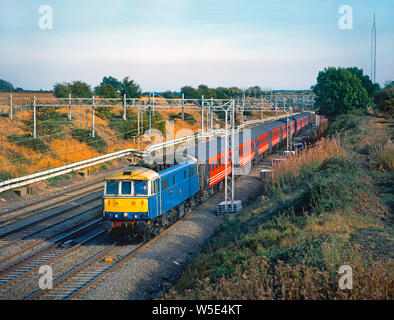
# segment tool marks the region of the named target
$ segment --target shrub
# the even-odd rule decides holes
[[[68,124],[67,115],[58,113],[55,108],[51,107],[38,107],[37,110],[37,135],[42,136],[47,136],[48,139],[57,138],[61,138],[65,136],[63,130],[65,124]],[[34,124],[32,119],[30,119],[23,122],[32,128]]]
[[[12,178],[12,175],[10,173],[4,172],[0,172],[0,181],[3,181],[8,180]]]
[[[327,134],[332,135],[336,133],[341,133],[347,131],[353,131],[351,132],[356,133],[360,132],[361,117],[353,114],[349,114],[345,115],[342,115],[337,117],[334,121],[330,122],[330,123],[327,130]]]
[[[128,113],[126,122],[120,117],[112,117],[110,120],[110,128],[115,130],[118,134],[122,135],[122,138],[127,140],[132,138],[136,136],[137,134],[137,120],[134,114]]]
[[[382,146],[378,146],[376,149],[376,163],[379,170],[388,171],[393,171],[394,169],[394,147],[391,141],[389,141],[389,142]]]
[[[43,153],[48,151],[50,149],[48,145],[47,145],[39,138],[35,138],[29,135],[20,135],[14,134],[10,136],[8,136],[8,140],[12,143],[14,143],[20,146],[27,147],[33,150],[34,151]]]
[[[394,83],[393,81],[389,83],[388,83],[383,90],[382,90],[376,95],[375,100],[377,107],[379,111],[386,112],[393,116],[394,112]]]
[[[113,115],[112,108],[108,107],[98,107],[96,108],[95,109],[95,115],[96,115],[102,119],[111,119]]]
[[[318,168],[318,169],[301,183],[300,188],[304,191],[302,197],[301,206],[307,209],[312,209],[315,213],[320,213],[337,209],[345,210],[347,207],[355,198],[356,193],[363,189],[364,184],[360,178],[361,172],[356,164],[346,159],[336,158],[327,158]]]
[[[96,133],[94,138],[92,137],[91,132],[90,130],[86,129],[75,129],[72,133],[72,137],[77,140],[81,142],[83,142],[99,150],[99,151],[103,151],[103,149],[107,147],[107,144],[104,139],[103,139]]]
[[[189,124],[193,124],[197,122],[193,116],[193,115],[186,113],[184,113],[184,121],[188,122]],[[169,116],[169,120],[173,121],[175,119],[182,119],[182,114],[181,112],[177,114],[170,114]]]

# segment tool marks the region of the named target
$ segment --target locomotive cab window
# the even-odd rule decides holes
[[[107,181],[106,182],[106,194],[118,194],[119,192],[119,181],[115,181],[109,180]]]
[[[156,194],[157,192],[157,180],[155,180],[151,182],[151,192],[152,194]]]
[[[148,182],[146,181],[134,181],[134,194],[137,195],[147,195],[148,193]]]
[[[132,189],[131,181],[122,181],[121,186],[121,194],[124,195],[131,195]]]

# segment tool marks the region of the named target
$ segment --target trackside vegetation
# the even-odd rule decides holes
[[[344,115],[329,124],[322,124],[325,137],[317,141],[313,148],[309,148],[275,168],[272,179],[264,183],[256,195],[238,216],[225,218],[203,250],[183,272],[177,282],[163,298],[170,299],[393,299],[394,263],[393,202],[393,149],[389,142],[393,135],[393,131],[384,120],[370,116]],[[338,271],[341,265],[351,265],[353,273],[353,290],[340,290],[338,283],[340,276]]]

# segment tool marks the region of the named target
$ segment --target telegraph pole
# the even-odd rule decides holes
[[[72,120],[71,115],[71,93],[69,94],[68,103],[69,107],[68,114],[68,120],[70,121]]]
[[[126,116],[127,118],[126,111],[126,94],[124,94],[123,101],[123,106],[124,104],[123,109],[124,109],[123,112],[124,110],[123,115],[123,120],[125,121],[127,120]]]
[[[92,100],[92,138],[96,137],[95,136],[95,125],[94,127],[95,123],[94,124],[95,116],[95,98],[93,95]]]
[[[213,127],[213,99],[211,96],[211,103],[210,118],[210,130],[212,133]]]
[[[204,127],[204,95],[202,95],[201,102],[201,135],[203,135]]]
[[[182,93],[181,104],[182,119],[183,122],[184,120],[184,93]]]
[[[36,98],[34,95],[33,100],[33,137],[36,138]]]
[[[10,120],[13,120],[13,100],[12,93],[10,93],[10,111],[9,116]]]

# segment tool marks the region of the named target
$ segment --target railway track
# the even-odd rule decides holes
[[[102,187],[101,183],[100,186],[83,191],[83,189],[79,192],[70,194],[66,193],[67,197],[62,197],[59,199],[58,197],[56,201],[45,201],[35,205],[26,209],[24,208],[20,210],[12,210],[4,212],[0,215],[0,227],[4,227],[14,222],[20,218],[32,217],[30,216],[44,214],[50,210],[56,209],[57,207],[66,205],[82,199],[93,194],[102,191]]]
[[[101,207],[101,203],[94,206],[87,211],[83,212],[79,212],[71,216],[56,222],[51,222],[52,219],[65,214],[85,205],[88,205],[95,202],[99,199],[101,199],[101,195],[97,194],[89,197],[77,204],[74,204],[65,208],[63,206],[56,208],[53,212],[46,216],[35,220],[26,224],[11,229],[0,233],[0,250],[13,245],[22,240],[27,238],[58,225],[73,219],[91,211],[97,209]]]
[[[140,244],[129,252],[123,255],[120,259],[108,261],[109,262],[103,261],[103,257],[112,253],[116,250],[118,243],[113,244],[87,259],[75,267],[69,270],[57,278],[52,283],[52,289],[40,289],[25,297],[24,300],[35,300],[39,299],[44,300],[70,300],[75,299],[82,295],[85,291],[92,287],[99,281],[103,279],[146,247],[161,238],[183,219],[177,221],[153,239],[146,243]],[[196,210],[206,202],[204,201],[186,215],[189,216],[192,211]]]
[[[48,245],[43,246],[23,256],[0,267],[0,290],[5,288],[27,276],[37,270],[41,265],[53,263],[68,254],[74,251],[84,244],[92,240],[105,233],[106,231],[99,227],[104,219],[100,218],[99,219],[95,219],[84,225],[68,233],[57,239]],[[70,241],[69,240],[87,233],[88,237],[82,239],[78,242]]]
[[[49,195],[43,196],[33,199],[26,200],[22,202],[18,200],[19,201],[12,200],[11,205],[7,203],[0,203],[0,216],[24,209],[29,207],[29,211],[36,205],[40,207],[47,206],[42,204],[46,203],[49,206],[53,199],[59,198],[64,196],[72,199],[73,195],[69,195],[75,191],[79,192],[84,189],[86,189],[97,184],[102,186],[103,184],[104,177],[102,177],[85,183],[72,186],[60,191],[55,192]],[[112,169],[108,171],[105,175],[120,169],[123,166],[117,166]],[[18,204],[14,205],[16,201]]]
[[[125,254],[119,259],[117,261],[113,260],[103,263],[102,258],[117,249],[117,243],[115,243],[96,254],[62,275],[60,276],[52,282],[52,289],[39,289],[23,299],[26,300],[33,300],[37,299],[54,300],[70,300],[78,298],[82,294],[98,282],[107,276],[149,245],[161,238],[163,236],[179,223],[183,220],[180,219],[166,229],[161,233],[151,240],[145,243],[142,243]],[[190,215],[192,211],[190,211],[185,217]],[[201,204],[195,208],[196,209],[201,206]]]
[[[59,299],[63,300],[76,299],[99,281],[107,276],[112,272],[130,259],[146,247],[163,236],[183,219],[176,222],[153,239],[147,243],[141,244],[135,247],[130,251],[122,255],[118,259],[107,261],[103,261],[104,255],[113,254],[119,248],[116,243],[110,245],[61,275],[52,282],[53,289],[40,289],[25,297],[25,300],[42,299],[48,299],[52,300]],[[193,211],[203,204],[198,205]],[[190,214],[189,212],[186,216]]]

